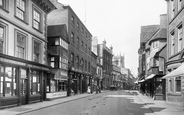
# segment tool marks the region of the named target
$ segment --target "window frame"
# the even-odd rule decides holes
[[[175,92],[177,93],[181,93],[182,88],[181,87],[181,76],[177,77],[175,77]],[[179,82],[179,87],[176,85],[178,85]],[[179,88],[179,91],[178,89]]]
[[[33,59],[31,59],[35,62],[39,63],[41,58],[41,54],[40,56],[41,52],[41,48],[42,42],[35,39],[33,39]],[[39,46],[37,47],[39,47],[39,51],[37,52],[36,52],[38,56],[38,61],[36,61],[34,60],[35,50],[35,44],[36,42]]]
[[[28,24],[28,6],[27,8],[28,4],[28,1],[26,0],[20,0],[25,2],[24,7],[25,12],[24,10],[23,13],[23,19],[22,19],[18,16],[17,15],[17,8],[20,10],[17,6],[17,1],[19,0],[16,0],[15,3],[15,17],[20,20],[27,24]]]
[[[43,13],[39,8],[34,5],[33,4],[32,11],[32,28],[42,33],[43,31]],[[38,13],[40,16],[40,23],[38,27],[39,27],[38,30],[35,26],[34,28],[34,20],[35,22],[34,15],[35,17],[34,12],[34,11]],[[36,22],[37,22],[37,21],[36,20]]]
[[[0,52],[0,53],[4,53],[5,52],[5,48],[6,34],[6,26],[2,24],[0,24],[0,29],[1,27],[3,31],[2,34],[2,40],[0,37],[0,43],[2,43],[2,52]],[[1,50],[0,49],[0,51],[1,51]]]
[[[19,55],[17,54],[18,46],[17,40],[18,38],[18,34],[19,34],[25,37],[24,51],[24,58],[21,59],[27,59],[27,47],[26,47],[27,45],[27,41],[28,35],[18,30],[15,30],[15,39],[16,37],[15,42],[16,40],[15,45],[15,57],[22,58],[16,55]]]
[[[30,82],[29,80],[30,84],[30,95],[33,95],[40,94],[40,89],[41,91],[40,87],[41,89],[40,84],[41,79],[40,76],[40,71],[32,70],[30,70]],[[33,74],[36,75],[36,83],[35,81],[36,85],[36,93],[34,93],[33,88],[33,83],[34,85],[33,80]],[[35,72],[37,73],[34,73]]]

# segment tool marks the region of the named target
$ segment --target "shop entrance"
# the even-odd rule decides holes
[[[24,105],[28,103],[27,100],[28,102],[27,95],[28,97],[27,92],[27,87],[28,79],[21,79],[20,82],[20,90],[21,100],[21,104],[23,104]]]

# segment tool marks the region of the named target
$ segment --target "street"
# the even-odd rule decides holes
[[[46,115],[71,115],[139,115],[152,114],[153,112],[147,107],[144,104],[136,95],[136,92],[131,93],[120,90],[121,91],[114,91],[92,95],[84,98],[79,99],[64,103],[52,106],[38,110],[26,113],[23,114],[26,115],[41,115],[39,114]]]

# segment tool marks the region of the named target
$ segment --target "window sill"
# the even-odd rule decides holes
[[[0,9],[4,10],[4,11],[8,13],[10,12],[6,9],[0,6]]]
[[[15,15],[13,16],[16,18],[27,25],[29,24],[24,20],[22,20]]]
[[[42,34],[44,33],[39,29],[39,30],[33,27],[32,26],[33,29]]]

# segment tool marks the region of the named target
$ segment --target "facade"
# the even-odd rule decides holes
[[[93,90],[96,90],[96,87],[99,86],[99,78],[96,73],[97,69],[96,71],[97,67],[97,55],[95,53],[91,52],[91,78],[92,80],[90,84],[89,85],[93,87]]]
[[[68,82],[68,49],[69,41],[68,39],[66,25],[55,25],[49,26],[48,24],[48,42],[47,46],[48,50],[48,65],[51,66],[51,70],[50,68],[51,73],[47,79],[47,96],[46,94],[47,99],[57,98],[60,97],[67,96]]]
[[[102,63],[103,74],[102,83],[102,89],[108,89],[111,87],[109,86],[113,84],[112,73],[112,69],[113,71],[112,66],[112,58],[113,56],[112,51],[112,47],[109,49],[106,45],[106,41],[102,41],[104,42],[102,44],[98,44],[97,50],[99,55],[99,58]]]
[[[159,25],[148,25],[146,26],[141,26],[140,42],[140,47],[138,51],[139,57],[139,63],[138,72],[139,84],[140,92],[143,92],[144,94],[145,90],[145,82],[144,84],[146,73],[146,60],[147,52],[146,54],[147,49],[149,52],[149,47],[146,47],[149,45],[146,45],[146,43],[155,32],[159,29]]]
[[[47,64],[47,33],[46,16],[49,12],[55,8],[53,4],[48,0],[41,0],[42,2],[35,0],[31,0],[27,1],[23,0],[1,0],[0,3],[0,53],[0,72],[1,76],[0,83],[0,108],[4,108],[6,107],[27,104],[34,102],[38,102],[46,100],[46,79],[47,79],[50,67]]]
[[[113,84],[111,85],[115,85],[114,86],[118,88],[116,89],[121,89],[121,81],[120,83],[121,79],[121,71],[120,67],[116,66],[118,65],[113,64],[113,69],[112,73],[113,79]]]
[[[167,4],[168,23],[168,30],[167,37],[168,35],[167,42],[167,59],[166,67],[167,65],[166,71],[167,75],[164,77],[166,81],[166,101],[169,103],[175,104],[177,105],[184,106],[184,77],[182,76],[183,72],[183,70],[181,69],[184,65],[182,63],[184,62],[183,58],[184,52],[183,47],[184,49],[184,43],[183,36],[184,38],[183,30],[183,26],[184,12],[183,8],[184,4],[184,1],[182,0],[166,0]]]
[[[48,24],[51,25],[58,25],[65,24],[67,29],[69,41],[70,42],[69,47],[69,72],[70,70],[68,77],[69,75],[69,92],[70,90],[69,95],[72,93],[74,93],[74,94],[87,92],[87,86],[90,84],[91,80],[91,40],[92,36],[91,34],[82,22],[75,13],[70,6],[65,6],[57,2],[57,0],[51,0],[53,4],[57,7],[57,9],[52,11],[48,16]]]

